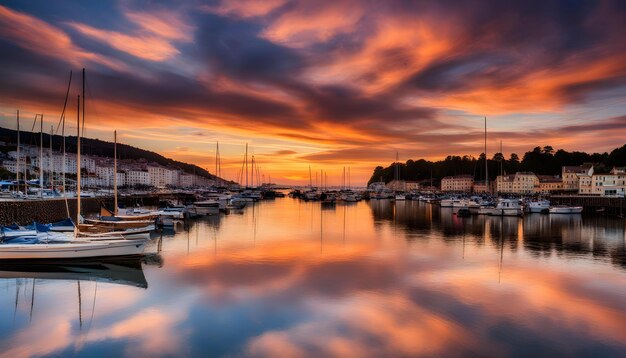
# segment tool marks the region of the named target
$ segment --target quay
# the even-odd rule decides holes
[[[45,223],[60,221],[68,218],[68,207],[69,209],[69,217],[76,218],[77,198],[68,198],[66,207],[65,199],[61,197],[57,198],[22,200],[18,199],[0,201],[0,225],[8,225],[12,224],[25,225],[32,223],[34,221]],[[186,193],[159,193],[157,194],[128,195],[118,196],[118,202],[122,205],[129,207],[136,206],[156,206],[165,201],[188,203],[194,201],[194,195]],[[81,197],[81,207],[83,215],[98,213],[102,204],[109,208],[113,207],[113,196],[100,196],[96,197]]]

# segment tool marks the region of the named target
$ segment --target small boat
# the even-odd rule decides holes
[[[491,210],[487,215],[498,216],[523,216],[523,211],[522,207],[517,199],[500,199],[496,207]]]
[[[193,203],[193,207],[195,208],[197,214],[200,215],[215,215],[219,214],[220,203],[214,200],[205,200],[203,201],[198,201]]]
[[[395,199],[396,201],[401,200],[406,200],[406,194],[399,193],[401,194],[395,194]]]
[[[121,230],[135,228],[144,228],[150,226],[154,227],[154,220],[123,220],[119,218],[113,217],[102,217],[99,219],[84,219],[84,222],[93,226],[97,226],[117,230]],[[81,231],[84,228],[83,224],[77,225]]]
[[[584,207],[580,206],[572,206],[562,205],[558,205],[556,206],[550,207],[549,212],[551,214],[578,214],[582,213]]]
[[[75,240],[69,242],[51,243],[47,243],[36,241],[28,244],[24,243],[12,243],[0,244],[0,259],[57,259],[76,258],[99,257],[128,256],[141,255],[145,248],[147,240],[105,240],[99,241]]]
[[[528,204],[528,206],[529,212],[534,213],[545,213],[549,212],[550,206],[550,201],[546,200],[539,200],[537,201],[533,201]]]

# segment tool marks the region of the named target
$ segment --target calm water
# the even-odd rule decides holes
[[[244,214],[196,221],[185,231],[167,234],[147,248],[152,254],[142,261],[91,263],[29,267],[0,265],[0,357],[41,356],[357,356],[559,355],[622,356],[626,353],[626,274],[625,221],[617,219],[537,215],[522,218],[457,218],[444,209],[414,202],[369,201],[321,211],[319,203],[306,203],[287,198],[247,207]]]

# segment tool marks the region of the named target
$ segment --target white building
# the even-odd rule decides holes
[[[626,196],[626,172],[625,168],[613,168],[609,174],[593,174],[591,178],[591,195],[608,196],[613,196],[622,197]]]
[[[152,166],[148,166],[148,170],[150,178],[150,185],[159,188],[163,188],[167,186],[178,186],[178,171],[169,169],[165,167],[154,165],[150,165]]]
[[[179,177],[179,186],[182,187],[187,188],[194,187],[196,184],[196,176],[192,174],[185,173],[181,173]]]
[[[144,170],[126,170],[126,185],[131,187],[136,186],[147,186],[151,185],[150,176],[149,172]]]

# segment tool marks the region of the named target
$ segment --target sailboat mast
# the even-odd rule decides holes
[[[20,126],[19,113],[19,109],[18,109],[16,114],[17,122],[17,141],[16,172],[16,179],[17,191],[19,191],[20,184],[19,183],[20,162]]]
[[[43,172],[43,114],[41,114],[40,119],[40,143],[39,164],[40,179],[39,181],[40,187],[40,197],[43,198],[44,173]]]
[[[80,120],[80,95],[76,98],[78,99],[77,104],[77,153],[76,157],[77,169],[76,189],[77,203],[77,210],[76,225],[80,224],[81,208],[81,143]]]
[[[490,192],[489,187],[488,169],[487,148],[487,124],[486,115],[484,118],[484,144],[485,164],[485,189],[488,194]]]
[[[65,122],[65,115],[64,113],[62,120],[62,149],[63,153],[62,174],[62,189],[65,197],[66,187],[66,141],[64,132]]]
[[[219,168],[220,155],[219,150],[219,141],[217,141],[216,144],[216,149],[215,168],[215,175],[219,177],[220,177]]]
[[[51,126],[51,129],[49,141],[49,170],[50,168],[49,175],[50,185],[52,190],[54,190],[54,171],[53,162],[52,141],[54,129],[54,128],[55,127]]]
[[[245,176],[246,174],[245,185],[246,183],[245,187],[248,188],[248,158],[248,143],[246,143],[245,158]]]
[[[117,182],[117,133],[115,129],[114,134],[114,164],[113,173],[114,195],[114,216],[118,216],[118,203]]]
[[[502,147],[502,140],[500,140],[500,152],[501,156],[500,161],[500,174],[502,177],[503,173],[503,165],[504,157]]]

